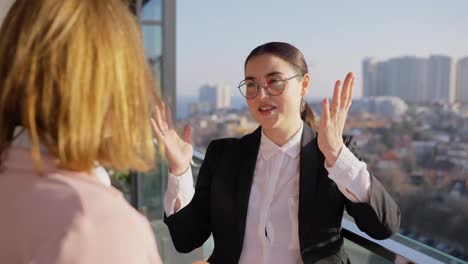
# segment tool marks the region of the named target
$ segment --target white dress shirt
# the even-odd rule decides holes
[[[298,230],[299,160],[302,132],[302,126],[295,135],[283,146],[278,146],[262,133],[259,154],[257,158],[249,201],[247,215],[245,233],[242,251],[239,263],[243,264],[250,263],[264,264],[269,263],[302,263],[300,252]],[[344,145],[336,162],[333,167],[326,167],[329,173],[329,178],[335,181],[341,192],[350,200],[354,202],[367,202],[370,185],[370,176],[365,163],[360,161]],[[182,209],[190,202],[194,194],[193,180],[190,168],[181,176],[169,175],[167,191],[164,198],[165,215],[169,216],[173,214],[175,202],[179,198]]]

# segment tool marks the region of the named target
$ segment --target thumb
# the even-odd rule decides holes
[[[191,127],[189,125],[185,125],[184,128],[184,141],[190,144],[191,144]]]

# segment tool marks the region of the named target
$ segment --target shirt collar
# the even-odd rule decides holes
[[[297,132],[282,146],[277,145],[265,135],[262,128],[260,147],[259,151],[263,159],[268,160],[279,151],[283,152],[291,158],[294,159],[299,155],[301,147],[301,141],[303,129],[303,125],[301,122],[301,126]]]

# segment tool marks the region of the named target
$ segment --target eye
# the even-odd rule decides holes
[[[280,77],[278,76],[274,76],[267,79],[267,84],[276,84],[281,82],[284,80]]]
[[[246,87],[250,89],[255,89],[257,87],[257,83],[251,81],[247,81],[246,83]]]
[[[267,86],[272,90],[276,90],[281,91],[284,87],[284,82],[282,78],[278,77],[272,77],[267,80]]]

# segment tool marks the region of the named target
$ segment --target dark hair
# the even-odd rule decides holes
[[[304,75],[309,72],[304,56],[300,50],[292,45],[288,43],[282,42],[269,42],[259,46],[252,50],[245,60],[244,69],[247,68],[247,62],[254,57],[266,54],[269,54],[277,57],[289,63],[298,74]],[[301,119],[309,125],[315,129],[317,129],[317,120],[314,113],[307,102],[304,99],[301,104]]]
[[[255,49],[250,52],[245,61],[244,68],[245,69],[250,59],[257,56],[268,54],[275,56],[287,62],[292,66],[296,73],[301,75],[305,75],[308,71],[308,67],[303,55],[301,51],[292,45],[288,43],[280,42],[269,42],[255,48]],[[313,128],[317,129],[316,120],[315,114],[305,100],[302,101],[300,112],[301,110],[301,119]]]

